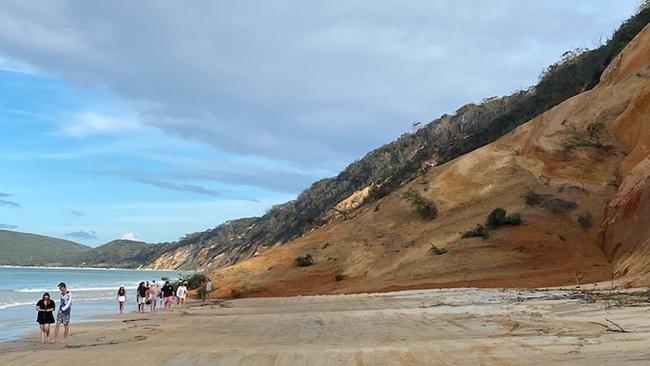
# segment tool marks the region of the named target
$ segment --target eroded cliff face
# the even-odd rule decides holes
[[[625,110],[611,125],[612,132],[629,152],[619,165],[618,174],[621,184],[616,194],[606,207],[605,219],[602,224],[600,241],[606,254],[613,265],[614,275],[626,277],[634,284],[650,284],[650,88],[647,81],[650,77],[650,30],[647,28],[622,52],[603,75],[602,84],[605,87],[629,85],[644,83],[644,87],[635,92]]]
[[[386,196],[355,208],[348,220],[336,220],[282,246],[268,250],[257,257],[214,272],[213,276],[220,285],[219,295],[229,295],[230,289],[248,296],[356,292],[425,287],[488,286],[520,287],[564,285],[620,278],[642,284],[650,277],[650,161],[649,155],[650,107],[650,28],[646,27],[611,65],[596,87],[567,100],[492,143],[427,171]],[[493,231],[488,239],[462,239],[461,233],[484,221],[488,213],[496,207],[522,213],[524,225],[503,227]],[[411,188],[438,204],[439,214],[434,220],[422,220],[401,196]],[[304,254],[312,255],[316,264],[304,268],[295,266],[293,259]],[[432,255],[430,243],[448,251],[441,255]]]

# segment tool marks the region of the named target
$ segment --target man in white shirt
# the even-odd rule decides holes
[[[71,295],[67,288],[65,283],[61,282],[58,286],[61,293],[60,298],[60,302],[59,309],[57,315],[54,338],[53,344],[57,340],[59,333],[60,325],[63,324],[64,328],[64,344],[68,345],[67,344],[67,340],[69,332],[69,325],[71,310]]]
[[[185,299],[187,295],[187,288],[184,282],[181,282],[178,287],[176,291],[176,295],[179,300],[179,305],[184,308],[185,300]]]

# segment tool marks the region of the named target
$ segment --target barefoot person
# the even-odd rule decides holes
[[[176,291],[176,295],[178,299],[180,307],[184,307],[185,303],[185,299],[187,295],[187,288],[184,282],[181,282],[178,287]]]
[[[124,314],[125,305],[127,300],[126,295],[126,291],[124,287],[120,287],[118,290],[117,295],[117,302],[118,300],[120,314]]]
[[[50,294],[46,292],[43,294],[42,299],[37,302],[36,307],[36,311],[38,312],[37,319],[41,332],[41,344],[46,343],[49,339],[50,325],[55,322],[54,317],[52,313],[55,309],[55,305],[54,301],[50,299]]]
[[[169,281],[166,281],[164,285],[161,289],[161,292],[164,306],[164,310],[168,311],[171,309],[171,305],[173,301],[174,295],[174,289],[172,285],[171,285]]]
[[[150,293],[150,311],[155,312],[158,299],[159,288],[155,280],[150,283],[149,287]]]
[[[69,332],[69,325],[71,310],[71,295],[67,288],[65,283],[61,282],[58,286],[61,293],[60,296],[60,306],[57,315],[54,338],[54,343],[58,338],[61,323],[64,327],[64,344],[67,344],[67,340]]]
[[[204,284],[202,295],[202,299],[204,303],[207,301],[208,294],[211,292],[212,292],[213,288],[211,280],[208,278],[206,282]]]
[[[144,282],[141,282],[138,287],[136,291],[137,300],[138,308],[138,312],[143,313],[145,312],[145,305],[147,298],[147,294],[148,290]]]

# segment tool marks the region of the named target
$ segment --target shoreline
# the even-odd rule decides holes
[[[365,364],[398,365],[442,364],[552,364],[560,361],[575,365],[603,364],[614,359],[621,365],[643,365],[647,357],[647,341],[650,337],[650,321],[645,315],[650,308],[645,288],[615,290],[579,291],[567,289],[505,289],[458,288],[454,289],[412,290],[382,293],[264,298],[212,299],[204,306],[198,299],[184,308],[175,308],[169,312],[115,314],[107,321],[72,324],[69,345],[40,345],[36,330],[15,341],[0,342],[0,363],[7,366],[39,364],[46,360],[51,365],[99,365],[130,364],[193,365],[213,364],[244,365],[338,365]],[[609,321],[625,330],[621,333]]]

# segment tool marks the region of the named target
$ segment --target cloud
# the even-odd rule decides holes
[[[63,234],[67,237],[83,240],[93,240],[97,239],[97,236],[95,231],[76,231],[74,232],[70,232]]]
[[[169,179],[153,177],[152,175],[159,174],[159,173],[123,172],[125,171],[99,171],[95,174],[116,176],[126,180],[151,186],[163,189],[171,190],[175,191],[195,193],[195,194],[245,200],[256,202],[260,202],[259,200],[249,197],[233,195],[235,194],[227,190],[209,189],[200,185],[174,181]]]
[[[90,88],[106,90],[127,103],[138,115],[138,120],[174,135],[205,142],[225,151],[265,156],[292,161],[303,167],[320,166],[329,161],[348,161],[404,132],[413,120],[428,121],[463,104],[488,96],[506,94],[534,83],[542,69],[559,58],[564,51],[580,46],[594,46],[635,10],[638,0],[573,2],[525,2],[513,0],[475,1],[381,2],[367,1],[339,2],[321,1],[243,2],[198,1],[189,3],[148,1],[128,2],[128,12],[110,2],[62,1],[34,3],[17,0],[4,2],[0,18],[0,54]],[[84,113],[61,127],[67,136],[84,137],[110,133],[127,133],[138,126],[131,120]]]
[[[18,227],[17,225],[13,225],[0,223],[0,229],[14,229]]]
[[[21,208],[22,206],[16,202],[4,199],[2,198],[6,198],[12,196],[9,194],[0,192],[0,206],[3,206],[15,208]]]
[[[141,242],[144,241],[140,239],[136,234],[132,233],[126,233],[120,238],[123,240],[137,241]]]
[[[75,217],[83,217],[86,215],[82,212],[73,210],[74,209],[69,209],[70,213]]]
[[[138,121],[127,117],[116,117],[92,111],[85,111],[77,113],[69,120],[59,123],[60,129],[55,133],[61,135],[78,138],[85,138],[91,136],[123,133],[129,131],[134,131],[142,127]]]

